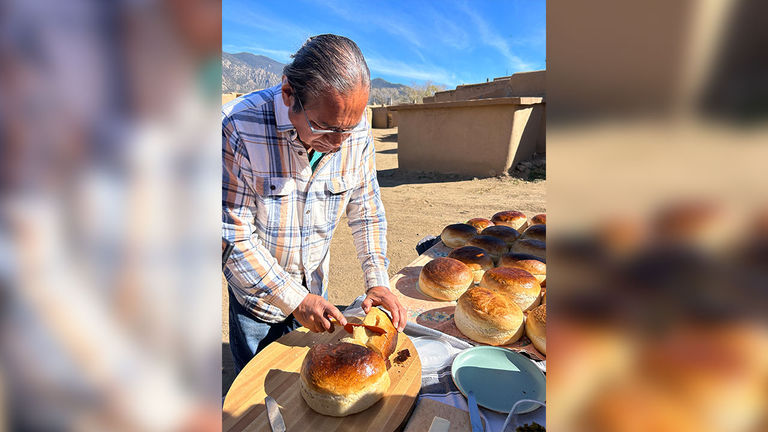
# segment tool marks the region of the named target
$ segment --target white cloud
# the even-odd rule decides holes
[[[467,33],[464,29],[435,9],[426,4],[424,21],[432,24],[432,32],[439,41],[452,48],[458,50],[464,50],[470,46],[470,39]]]
[[[332,1],[324,0],[317,3],[332,11],[337,15],[345,20],[367,26],[374,26],[392,35],[400,38],[419,48],[423,48],[424,44],[419,36],[419,32],[411,28],[404,24],[408,17],[404,15],[392,14],[388,8],[385,13],[381,11],[364,10],[358,7],[349,7],[349,5],[341,5]]]
[[[497,49],[507,61],[510,68],[517,71],[529,70],[533,66],[513,54],[507,41],[501,36],[476,12],[469,7],[464,3],[458,5],[461,10],[468,15],[479,31],[482,42],[487,45]]]

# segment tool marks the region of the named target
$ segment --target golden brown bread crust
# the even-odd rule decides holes
[[[462,306],[469,316],[485,322],[497,329],[502,330],[509,330],[516,329],[515,323],[519,317],[521,321],[522,313],[518,307],[505,296],[496,291],[479,286],[470,288],[458,299],[457,304]]]
[[[524,311],[528,310],[538,304],[540,299],[541,287],[536,277],[524,270],[518,268],[504,267],[498,267],[485,272],[480,285],[481,286],[504,293]]]
[[[485,218],[472,218],[465,223],[468,224],[476,228],[477,232],[476,231],[476,235],[486,228],[495,224],[489,220]]]
[[[473,236],[477,234],[477,229],[471,225],[461,223],[459,224],[452,224],[445,227],[440,235],[441,239],[446,246],[453,248],[459,247],[465,245]]]
[[[421,273],[431,280],[451,284],[461,284],[466,280],[469,269],[464,263],[452,258],[440,257],[432,260],[422,267]]]
[[[545,305],[540,305],[528,312],[528,318],[533,318],[534,321],[544,324],[546,324],[546,309]]]
[[[538,224],[546,224],[546,214],[537,214],[531,218],[531,224],[535,225]]]
[[[487,228],[482,231],[480,235],[487,235],[499,238],[506,243],[508,249],[510,248],[514,242],[520,237],[520,233],[515,229],[508,226],[500,225],[495,225]]]
[[[301,368],[301,377],[309,388],[317,392],[341,395],[360,391],[370,384],[378,380],[382,374],[387,373],[385,361],[383,357],[370,348],[350,343],[335,343],[331,344],[318,344],[312,347],[306,355]]]
[[[546,264],[542,261],[533,255],[512,253],[510,252],[501,256],[499,263],[499,267],[505,267],[518,268],[526,271],[535,276],[540,275],[546,275]]]
[[[449,253],[448,257],[462,262],[469,267],[471,271],[482,270],[487,270],[493,267],[493,261],[490,255],[482,248],[474,246],[464,246],[455,249]]]
[[[498,267],[488,271],[484,277],[484,282],[492,283],[502,288],[513,287],[520,286],[526,288],[532,287],[539,284],[535,277],[530,273],[524,270],[518,268],[504,267]]]
[[[455,259],[446,257],[441,257],[432,260],[423,266],[419,276],[419,287],[422,292],[438,300],[456,300],[474,281],[474,274],[464,263]]]
[[[492,345],[504,345],[512,343],[518,340],[524,332],[524,321],[523,314],[519,307],[503,294],[496,291],[481,287],[473,287],[468,290],[458,300],[454,318],[455,325],[464,335],[475,341]]]
[[[536,225],[532,225],[527,228],[524,232],[522,236],[524,238],[534,239],[535,240],[546,241],[546,225],[542,224],[538,224]]]
[[[398,332],[392,323],[388,315],[380,309],[376,307],[372,307],[363,321],[363,324],[375,326],[381,328],[387,332],[381,335],[375,333],[368,330],[365,331],[369,336],[366,345],[374,350],[385,358],[388,358],[395,351],[397,344]]]
[[[546,257],[546,243],[542,241],[533,239],[526,238],[522,238],[515,242],[511,248],[511,252],[518,253],[522,253],[529,254],[545,259]]]
[[[507,244],[502,240],[496,237],[488,235],[475,235],[467,244],[467,246],[474,246],[485,250],[496,263],[503,253],[507,252],[508,248]]]
[[[523,226],[527,222],[527,218],[525,214],[521,212],[517,211],[502,211],[497,213],[492,216],[491,221],[496,225],[501,225],[508,226],[515,229],[518,229]]]
[[[546,355],[546,305],[542,304],[528,312],[526,322],[526,334],[538,351]]]
[[[474,276],[474,283],[478,283],[480,282],[485,271],[494,267],[494,263],[493,259],[484,249],[474,246],[463,246],[452,251],[448,256],[449,258],[453,258],[463,262],[470,268]]]

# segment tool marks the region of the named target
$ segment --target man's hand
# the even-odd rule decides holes
[[[372,306],[382,306],[391,312],[393,325],[400,331],[404,330],[407,320],[407,313],[405,309],[400,303],[394,294],[388,288],[381,286],[375,286],[368,290],[367,295],[362,304],[363,311],[367,314]]]
[[[308,294],[293,312],[293,316],[298,322],[311,331],[317,333],[325,331],[332,333],[335,328],[328,318],[334,318],[342,325],[346,325],[346,319],[336,307],[322,297],[314,294]]]

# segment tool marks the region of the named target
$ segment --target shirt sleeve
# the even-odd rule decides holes
[[[389,265],[389,261],[386,256],[387,242],[386,238],[387,226],[384,207],[382,202],[375,164],[375,150],[372,136],[370,131],[364,146],[363,157],[362,183],[353,190],[347,209],[348,224],[351,229],[358,257],[361,263],[367,290],[375,286],[383,286],[389,288],[389,279],[387,271]]]
[[[286,316],[292,313],[304,299],[308,292],[303,286],[295,281],[278,263],[258,238],[253,221],[257,210],[255,196],[259,194],[258,187],[254,188],[250,167],[248,152],[241,139],[233,122],[225,117],[223,123],[222,159],[223,157],[222,207],[223,237],[231,242],[234,246],[224,272],[230,285],[239,291],[240,297],[258,299],[266,303],[266,310],[253,311],[258,317],[267,321],[275,321],[281,318],[279,312]]]

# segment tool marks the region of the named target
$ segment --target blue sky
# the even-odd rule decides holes
[[[373,78],[380,77],[392,82],[410,84],[430,81],[452,87],[460,84],[481,82],[520,71],[545,69],[545,1],[539,0],[376,1],[310,0],[279,1],[223,0],[223,51],[234,53],[244,51],[267,56],[283,63],[290,62],[290,55],[298,49],[308,36],[325,33],[333,33],[347,36],[358,44],[366,58]]]

